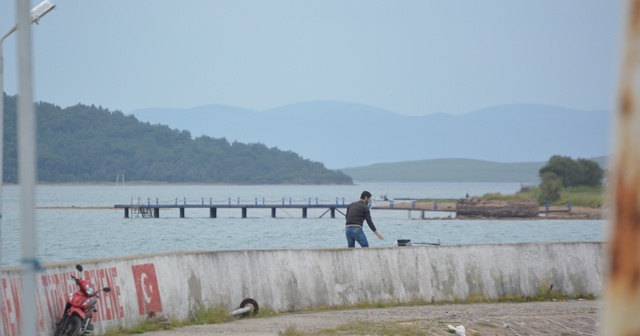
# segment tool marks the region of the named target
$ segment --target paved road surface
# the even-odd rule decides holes
[[[407,321],[401,325],[417,328],[424,331],[425,335],[455,335],[447,332],[447,324],[465,326],[467,336],[478,335],[591,335],[598,334],[601,301],[588,301],[581,300],[564,302],[495,303],[479,304],[434,305],[422,306],[313,312],[288,313],[266,318],[249,318],[221,324],[209,325],[189,326],[172,330],[144,333],[151,336],[223,335],[258,336],[273,336],[291,326],[295,326],[298,330],[311,331],[330,329],[355,321],[365,321],[371,323],[399,322]]]

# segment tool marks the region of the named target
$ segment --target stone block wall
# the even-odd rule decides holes
[[[468,217],[521,218],[536,218],[539,214],[539,209],[538,204],[534,201],[485,201],[478,198],[464,198],[458,200],[456,204],[456,217]]]

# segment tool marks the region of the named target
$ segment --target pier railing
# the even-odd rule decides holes
[[[238,197],[229,197],[222,199],[210,197],[202,197],[198,199],[189,199],[185,197],[161,200],[157,197],[137,198],[132,197],[129,204],[117,204],[113,207],[124,209],[124,218],[129,218],[130,214],[136,216],[159,218],[160,209],[179,209],[181,218],[185,218],[185,208],[209,208],[209,217],[217,219],[217,209],[241,209],[243,218],[247,218],[247,209],[271,209],[271,217],[276,219],[276,209],[301,209],[303,218],[307,218],[307,210],[321,208],[327,209],[320,217],[330,212],[331,218],[335,218],[335,211],[345,215],[342,211],[354,200],[348,200],[344,197],[327,198],[323,199],[316,197],[297,198],[291,197],[283,197],[276,199],[268,199],[264,197],[254,197],[250,199],[242,199]],[[418,210],[425,211],[440,211],[435,201],[433,208],[419,208],[415,200],[404,199],[399,201],[389,200],[374,201],[373,209],[400,210]],[[452,210],[441,210],[450,212]]]

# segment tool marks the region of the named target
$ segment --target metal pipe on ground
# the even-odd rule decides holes
[[[255,315],[259,312],[259,308],[258,304],[254,299],[248,298],[244,300],[241,303],[239,308],[229,313],[231,315],[242,318],[245,317],[249,316],[251,314]]]

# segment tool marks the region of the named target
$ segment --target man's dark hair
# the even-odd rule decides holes
[[[363,191],[361,194],[361,195],[360,199],[364,199],[366,197],[370,197],[373,195],[367,191]]]

